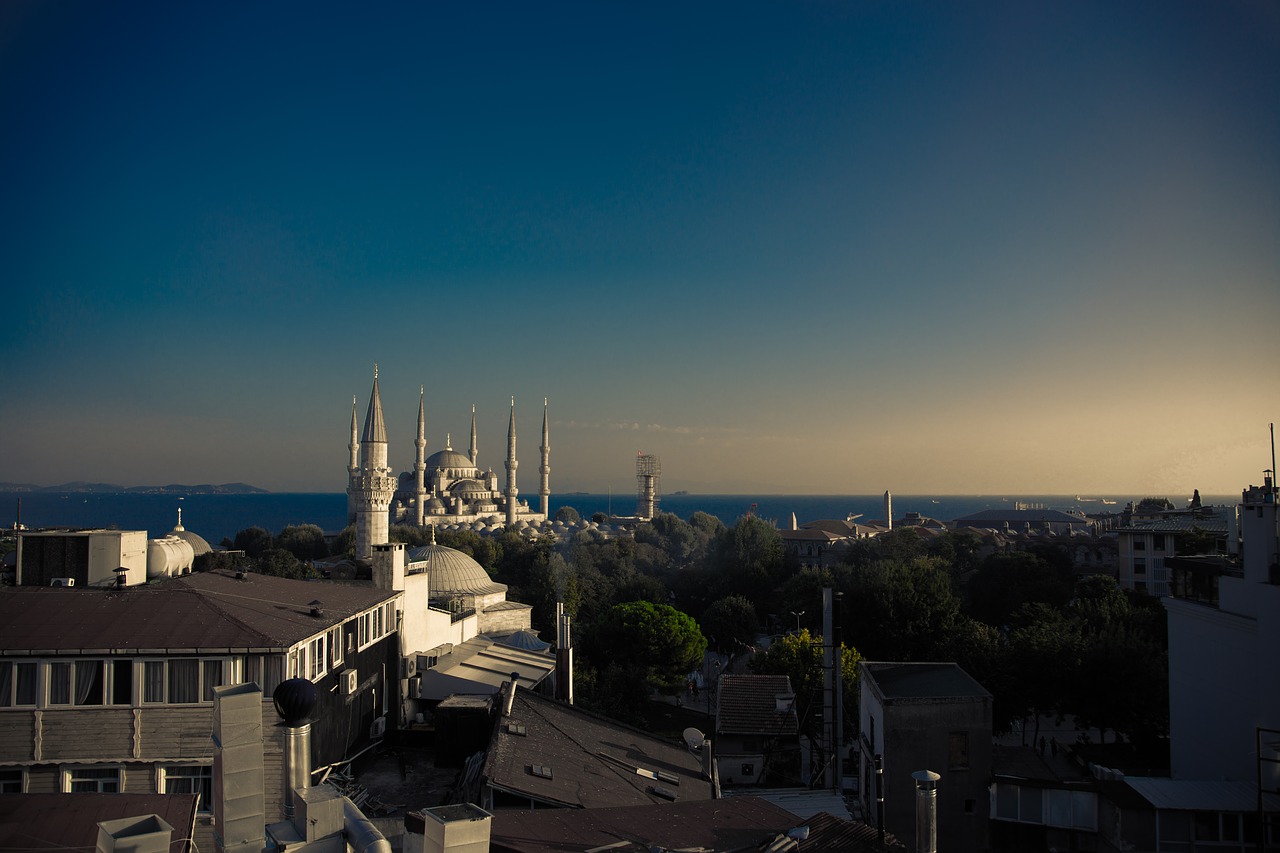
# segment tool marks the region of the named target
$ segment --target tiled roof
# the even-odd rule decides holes
[[[1210,516],[1187,514],[1169,515],[1157,520],[1139,521],[1128,527],[1118,529],[1122,533],[1165,532],[1188,532],[1198,529],[1210,533],[1225,534],[1227,530],[1227,519],[1219,514]]]
[[[755,797],[737,797],[727,800],[710,800],[652,805],[586,809],[499,810],[492,819],[490,848],[495,853],[562,853],[567,850],[582,851],[630,840],[635,847],[610,848],[610,852],[634,850],[649,853],[655,844],[666,850],[755,850],[759,844],[801,823],[794,814]]]
[[[486,757],[483,775],[493,787],[554,805],[582,808],[656,804],[671,801],[653,789],[669,792],[679,803],[711,799],[711,784],[701,774],[701,760],[682,744],[668,741],[569,705],[556,702],[518,688],[510,716],[500,719]],[[525,735],[510,733],[506,722],[524,726]],[[548,768],[551,777],[535,775],[536,768]],[[657,772],[679,781],[652,778]]]
[[[0,652],[129,653],[144,650],[171,653],[236,649],[284,649],[398,594],[367,586],[285,579],[249,573],[239,580],[233,572],[202,572],[139,586],[105,589],[15,587],[0,592]],[[311,601],[320,601],[321,616],[311,616]]]
[[[719,733],[782,735],[795,735],[799,731],[793,693],[788,676],[781,675],[725,675],[720,678],[718,686],[716,728]],[[789,699],[780,711],[779,699],[782,695]]]
[[[196,794],[185,795],[110,793],[0,794],[0,850],[28,850],[93,851],[98,843],[98,822],[156,814],[173,828],[171,850],[182,850],[181,840],[190,838],[195,822]]]

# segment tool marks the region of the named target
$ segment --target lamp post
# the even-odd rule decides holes
[[[800,628],[800,617],[804,616],[806,611],[802,611],[797,612],[795,611],[791,611],[791,615],[793,615],[796,619],[796,633],[799,634],[801,629]]]

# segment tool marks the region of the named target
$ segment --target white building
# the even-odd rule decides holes
[[[1200,532],[1213,536],[1217,540],[1224,540],[1236,530],[1235,507],[1205,507],[1192,510],[1163,511],[1158,517],[1136,521],[1132,525],[1117,529],[1118,552],[1117,581],[1121,589],[1139,592],[1159,597],[1170,596],[1170,573],[1165,560],[1177,555],[1177,541],[1180,534]]]
[[[1239,513],[1240,530],[1239,557],[1169,557],[1171,591],[1163,603],[1168,613],[1171,768],[1174,779],[1234,781],[1255,784],[1260,772],[1264,788],[1275,791],[1280,784],[1280,763],[1258,758],[1259,729],[1280,730],[1280,669],[1275,658],[1280,645],[1280,527],[1277,522],[1277,490],[1269,470],[1261,487],[1251,486],[1243,492]],[[1264,743],[1280,740],[1280,732],[1263,739],[1265,759],[1280,758],[1280,752]]]

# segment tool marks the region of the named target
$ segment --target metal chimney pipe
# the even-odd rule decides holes
[[[940,775],[932,771],[924,770],[911,773],[916,785],[916,853],[936,853],[937,803],[937,785]]]
[[[511,716],[517,685],[520,677],[518,672],[511,672],[511,679],[509,683],[509,688],[504,698],[503,712],[503,716]]]
[[[291,820],[295,814],[293,791],[297,789],[306,789],[310,787],[311,772],[310,721],[297,726],[283,726],[285,746],[284,752],[285,768],[284,795],[284,812],[286,819]]]

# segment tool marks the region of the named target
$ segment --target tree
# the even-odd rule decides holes
[[[256,569],[261,574],[294,579],[305,579],[311,576],[311,570],[291,553],[283,549],[273,548],[263,552],[255,562]]]
[[[356,537],[355,525],[347,525],[335,538],[330,547],[330,555],[338,557],[354,558]]]
[[[711,604],[703,614],[700,621],[703,634],[714,644],[717,650],[733,652],[741,647],[749,646],[754,642],[759,623],[754,606],[744,596],[732,595],[720,599]]]
[[[275,542],[276,547],[287,550],[300,560],[307,561],[318,559],[322,559],[328,555],[328,549],[322,529],[315,524],[287,525],[281,531]]]
[[[951,650],[963,625],[958,599],[952,591],[951,578],[945,567],[927,558],[920,557],[906,562],[882,562],[850,572],[844,589],[843,623],[848,639],[871,660],[902,661],[951,660]]]
[[[734,592],[749,598],[759,609],[765,607],[781,578],[785,551],[780,533],[772,524],[752,515],[742,517],[731,527],[726,529],[717,537],[715,549],[716,557],[714,562],[718,576],[715,598]]]
[[[999,627],[1007,625],[1015,612],[1027,603],[1040,602],[1059,608],[1065,607],[1072,595],[1073,583],[1069,565],[1064,569],[1055,569],[1039,556],[1024,552],[995,553],[984,561],[981,567],[969,580],[967,586],[968,612],[974,617],[990,625]]]
[[[563,506],[558,509],[554,515],[554,520],[559,521],[571,526],[577,524],[581,521],[581,517],[578,511],[574,508],[570,506]]]
[[[274,546],[271,534],[263,528],[255,526],[237,532],[234,542],[234,549],[244,551],[248,557],[256,559]]]
[[[821,724],[824,683],[823,660],[823,638],[819,635],[811,635],[807,628],[796,634],[786,634],[775,639],[767,649],[753,656],[749,665],[755,674],[787,675],[797,698],[796,705],[802,731],[811,736],[817,736]],[[858,702],[857,682],[858,674],[857,663],[863,659],[856,649],[840,644],[840,660],[843,688],[842,693],[846,717],[856,721]]]
[[[667,605],[647,602],[628,602],[615,605],[605,612],[592,631],[593,638],[590,647],[596,660],[617,662],[621,665],[635,665],[643,668],[647,684],[659,690],[673,690],[683,686],[688,673],[701,665],[707,646],[706,640],[691,617]]]

